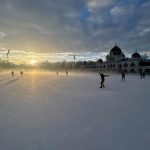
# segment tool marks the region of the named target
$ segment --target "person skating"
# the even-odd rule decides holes
[[[142,75],[143,78],[145,78],[145,72],[143,72]]]
[[[140,71],[140,75],[141,79],[143,78],[143,74],[141,69]]]
[[[21,73],[20,71],[21,76],[23,76],[23,71],[21,69]]]
[[[126,77],[124,70],[122,73],[122,83],[124,81],[125,83],[125,75]]]
[[[66,75],[68,75],[68,71],[66,71]]]
[[[12,73],[12,77],[14,77],[14,71],[12,69],[11,75]]]
[[[105,81],[105,77],[110,75],[104,75],[104,74],[99,72],[99,74],[101,78],[101,83],[99,84],[101,84],[100,88],[101,88],[105,87],[104,83]]]

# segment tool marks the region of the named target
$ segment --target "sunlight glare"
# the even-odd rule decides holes
[[[30,62],[31,65],[34,65],[38,62],[36,60],[32,59]]]

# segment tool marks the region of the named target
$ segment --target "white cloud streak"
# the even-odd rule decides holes
[[[0,38],[1,40],[4,36],[5,38],[5,33],[0,31]]]
[[[101,7],[105,7],[114,3],[116,1],[114,0],[88,0],[87,2],[87,6],[90,8],[96,8]]]

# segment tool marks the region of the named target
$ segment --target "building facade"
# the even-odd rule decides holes
[[[104,62],[99,63],[99,67],[98,65],[100,71],[112,71],[121,72],[123,71],[133,73],[139,73],[141,72],[150,73],[150,60],[142,57],[141,56],[139,53],[135,52],[136,53],[132,54],[132,57],[130,58],[126,58],[125,54],[122,51],[116,44],[110,51],[110,52],[106,57],[106,61]]]

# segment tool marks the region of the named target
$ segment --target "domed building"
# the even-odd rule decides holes
[[[121,60],[125,58],[125,56],[121,49],[115,44],[115,45],[110,51],[109,56],[108,54],[106,58],[107,62],[115,62]]]
[[[115,71],[120,72],[122,71],[135,73],[133,72],[141,72],[141,70],[143,71],[148,70],[150,72],[150,60],[147,60],[141,57],[142,56],[138,53],[137,52],[133,53],[131,58],[126,58],[124,54],[121,49],[122,48],[119,48],[115,43],[115,46],[111,49],[109,53],[106,57],[106,61],[101,64],[99,68],[100,68],[100,71]],[[143,65],[147,64],[146,65],[146,66]],[[147,65],[148,63],[149,65]]]
[[[115,45],[112,49],[111,48],[110,54],[115,55],[122,55],[122,51],[119,47]]]
[[[136,52],[132,54],[132,58],[141,58],[141,55],[138,53]]]

